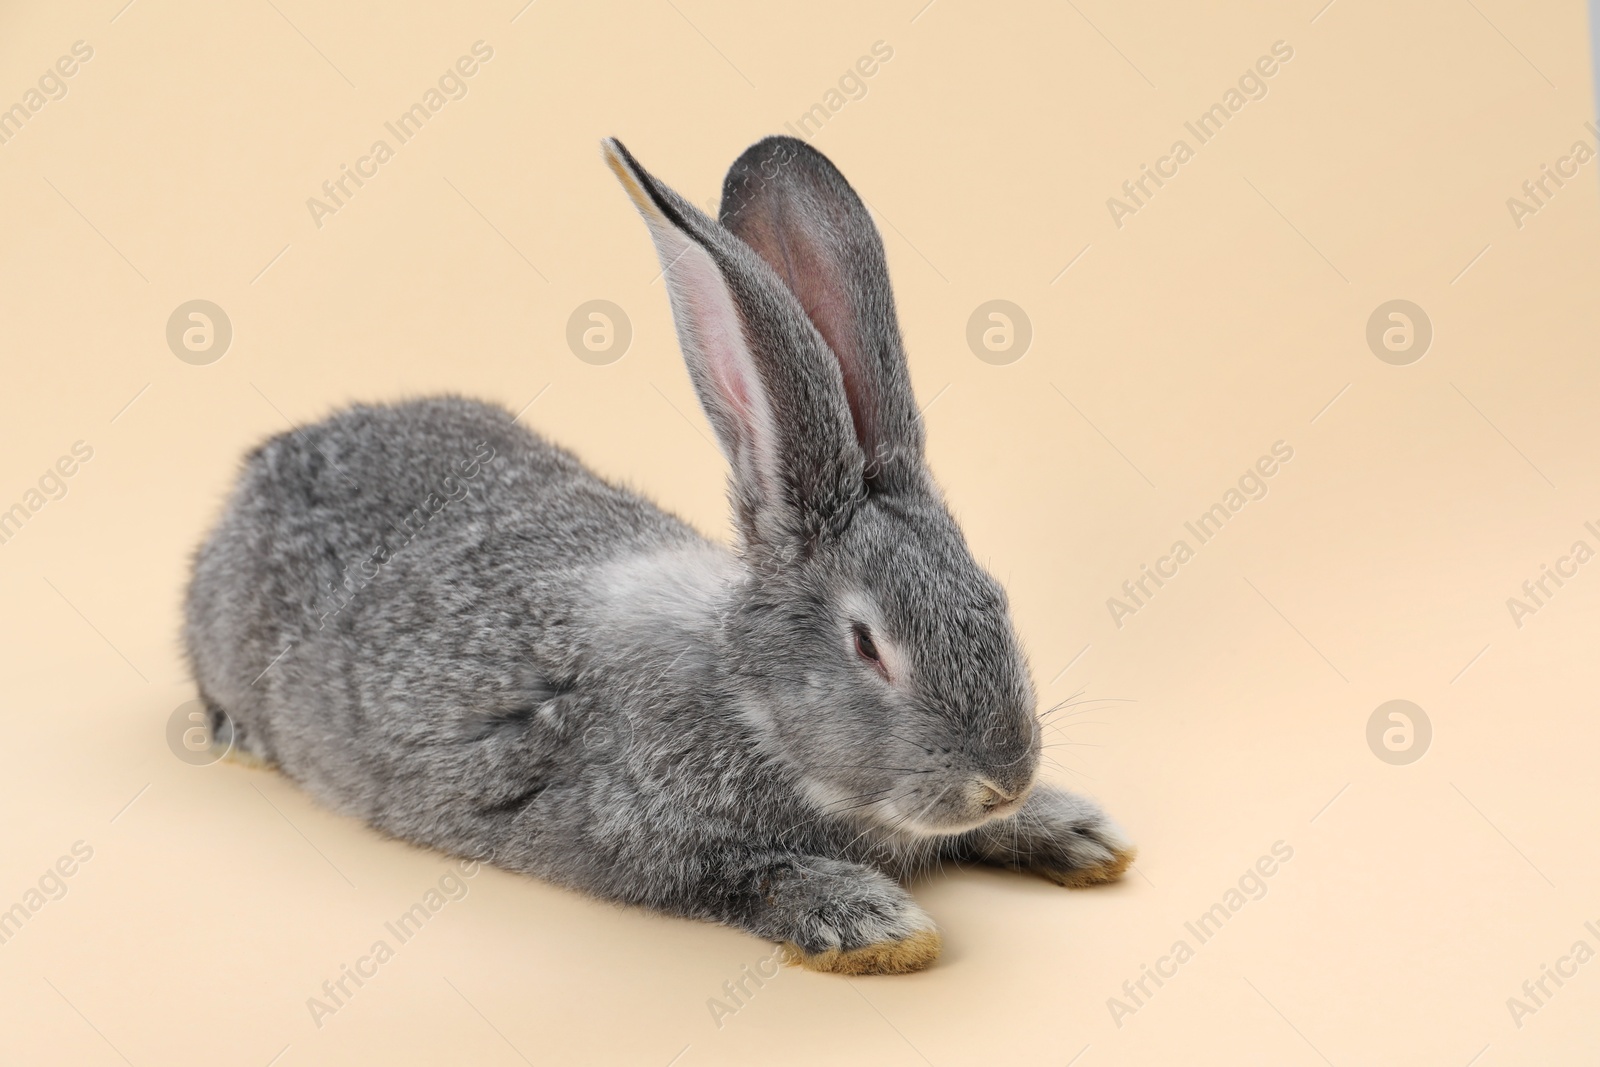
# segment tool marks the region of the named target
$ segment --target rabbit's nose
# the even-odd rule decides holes
[[[995,812],[1000,809],[1015,805],[1021,797],[1021,792],[1008,792],[992,781],[986,778],[979,778],[977,782],[977,803],[987,813]]]

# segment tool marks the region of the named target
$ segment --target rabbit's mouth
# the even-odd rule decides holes
[[[1031,784],[1020,789],[1008,792],[1000,786],[986,778],[980,777],[975,802],[982,813],[985,821],[1009,816],[1021,808],[1031,791]]]
[[[897,800],[889,805],[892,824],[913,836],[922,837],[948,836],[967,832],[990,822],[1014,815],[1026,802],[1032,790],[1032,782],[1007,788],[984,776],[979,775],[947,786],[925,804],[910,800]]]

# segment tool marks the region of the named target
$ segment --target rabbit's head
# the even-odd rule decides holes
[[[826,157],[796,139],[775,136],[748,148],[726,175],[719,220],[711,218],[646,172],[618,141],[605,142],[606,157],[649,225],[664,271],[679,339],[698,395],[731,465],[730,492],[748,575],[724,624],[723,666],[741,694],[740,710],[798,773],[810,798],[827,812],[920,835],[957,833],[1016,810],[1035,781],[1040,745],[1033,690],[1001,586],[975,562],[924,464],[922,427],[902,347],[881,239],[860,199]]]

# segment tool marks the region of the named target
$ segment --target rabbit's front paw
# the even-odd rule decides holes
[[[1077,888],[1117,881],[1137,857],[1137,850],[1099,806],[1087,798],[1047,786],[1040,786],[1017,813],[975,831],[969,844],[978,859],[1036,873],[1066,887]]]
[[[1110,838],[1100,836],[1096,830],[1074,827],[1063,830],[1066,837],[1059,851],[1066,861],[1047,864],[1030,864],[1028,868],[1067,888],[1080,888],[1119,880],[1137,857],[1137,849],[1117,836]]]
[[[783,960],[813,970],[853,975],[909,973],[929,966],[939,955],[943,943],[932,920],[899,885],[880,872],[864,866],[835,860],[809,859],[768,884],[765,899],[786,931],[782,936]]]
[[[929,927],[915,932],[906,937],[870,943],[854,949],[832,949],[810,954],[793,943],[787,942],[782,945],[783,962],[816,971],[851,975],[894,974],[909,973],[924,969],[937,959],[943,946],[938,930]]]

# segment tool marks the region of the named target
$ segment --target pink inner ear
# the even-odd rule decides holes
[[[722,384],[725,392],[732,405],[739,413],[743,422],[748,426],[753,418],[753,399],[745,381],[736,374],[723,377]]]
[[[815,285],[802,288],[800,298],[808,316],[838,360],[845,392],[858,442],[870,461],[875,441],[875,429],[873,423],[874,399],[870,391],[870,381],[863,373],[854,322],[854,313],[838,290],[837,278],[826,278]]]
[[[720,270],[704,248],[664,222],[653,229],[674,303],[675,315],[682,314],[684,321],[678,323],[687,358],[701,368],[711,393],[701,401],[724,417],[736,439],[722,443],[740,474],[770,488],[775,461],[774,431],[763,387],[745,335],[744,324]]]
[[[683,270],[684,294],[692,311],[695,335],[707,368],[725,405],[737,419],[747,439],[755,432],[756,405],[754,367],[744,336],[743,323],[726,291],[725,284],[709,257],[694,248],[681,258],[673,270]]]
[[[870,462],[873,457],[876,439],[874,420],[875,404],[870,377],[864,373],[858,339],[856,312],[849,300],[846,279],[838,264],[825,253],[826,243],[800,218],[769,200],[755,203],[740,228],[744,239],[782,277],[838,361],[857,440]],[[776,210],[784,213],[781,219],[774,216]]]

